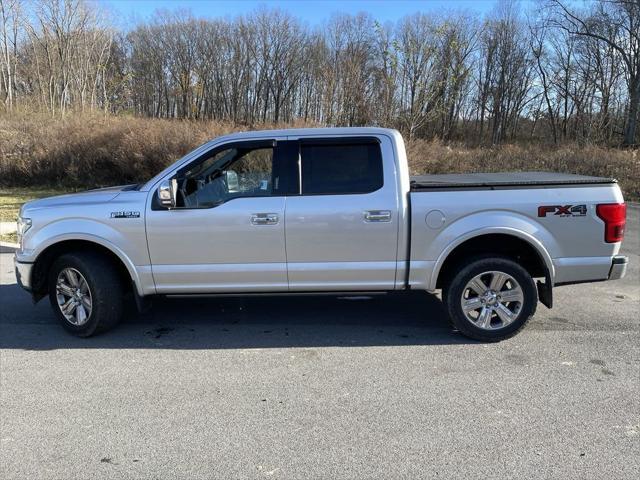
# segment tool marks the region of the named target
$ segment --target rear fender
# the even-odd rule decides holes
[[[435,258],[435,264],[427,281],[428,290],[435,289],[438,276],[443,265],[450,253],[461,244],[475,237],[490,234],[502,234],[514,236],[529,243],[537,252],[544,263],[549,279],[553,282],[555,271],[552,260],[554,251],[558,251],[558,245],[552,234],[538,223],[523,215],[516,214],[511,211],[488,211],[466,216],[452,223],[440,232],[429,246],[425,258]],[[479,226],[480,225],[500,225],[498,226]]]

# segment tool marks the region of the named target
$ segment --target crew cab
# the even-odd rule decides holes
[[[378,128],[325,128],[243,132],[221,137],[199,147],[145,183],[35,200],[21,207],[19,222],[19,248],[15,255],[16,280],[38,300],[48,294],[56,316],[67,330],[82,337],[113,327],[122,317],[124,295],[130,291],[140,306],[153,295],[354,292],[435,291],[440,289],[451,321],[460,333],[481,341],[496,341],[515,335],[535,313],[538,301],[551,308],[553,287],[575,283],[618,279],[624,275],[628,259],[619,253],[624,233],[626,207],[616,180],[555,173],[507,173],[410,176],[403,139],[396,130]]]

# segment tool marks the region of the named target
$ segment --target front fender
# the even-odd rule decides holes
[[[25,236],[22,250],[16,253],[17,260],[21,262],[34,262],[48,248],[58,243],[71,240],[92,242],[110,250],[120,259],[127,269],[140,295],[149,294],[145,285],[149,282],[141,277],[137,265],[149,265],[148,254],[146,247],[146,242],[140,242],[136,235],[132,237],[107,224],[94,220],[78,218],[65,218],[67,219],[52,222],[39,228],[30,235]],[[134,225],[130,225],[127,229],[137,230]]]
[[[475,213],[455,220],[436,235],[429,244],[423,258],[435,261],[427,280],[427,286],[429,290],[435,289],[438,276],[443,265],[449,254],[457,247],[469,239],[488,234],[504,234],[514,236],[527,242],[536,250],[545,264],[551,280],[555,278],[555,271],[552,259],[554,254],[559,248],[557,242],[549,231],[537,222],[526,216],[509,211],[486,211]]]

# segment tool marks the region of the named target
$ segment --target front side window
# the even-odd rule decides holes
[[[307,195],[320,194],[346,194],[369,193],[379,189],[383,186],[383,172],[380,148],[378,143],[371,142],[359,144],[303,144],[300,149],[302,173],[302,193]]]
[[[274,152],[272,147],[247,148],[235,147],[219,151],[184,173],[177,178],[177,206],[189,208],[209,208],[223,203],[231,199],[241,197],[248,197],[271,196],[274,190],[273,171],[273,162]]]

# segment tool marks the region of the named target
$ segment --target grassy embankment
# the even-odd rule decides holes
[[[0,234],[0,241],[2,242],[15,243],[13,244],[18,243],[17,233],[13,232],[11,233]]]
[[[0,222],[15,222],[21,205],[30,200],[66,193],[68,190],[45,188],[47,189],[28,187],[30,188],[20,188],[10,187],[8,188],[0,187]],[[15,243],[17,241],[17,237],[15,233],[0,234],[0,241]]]

